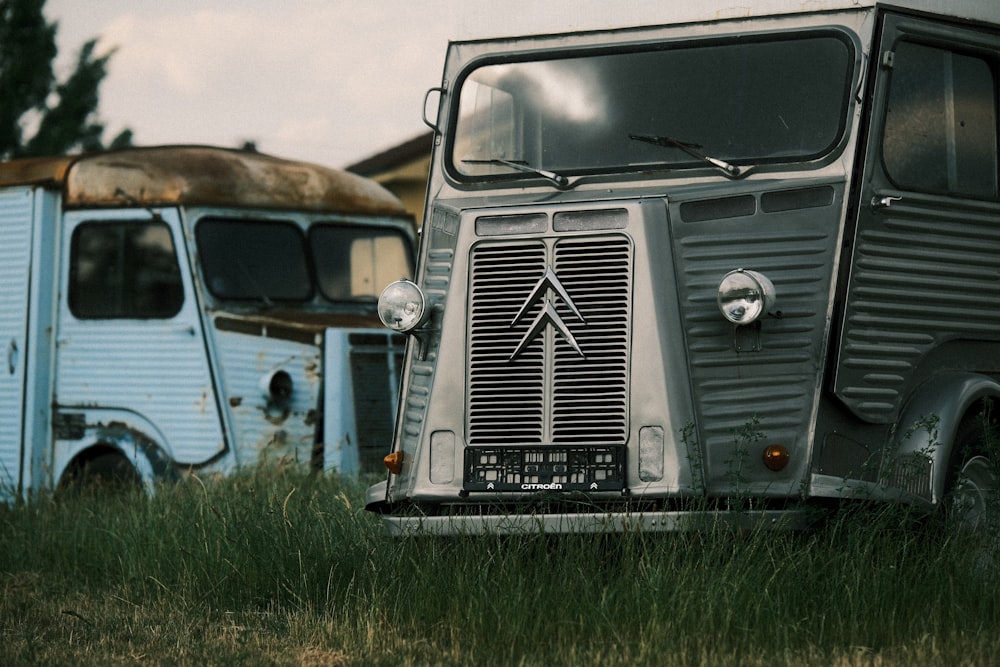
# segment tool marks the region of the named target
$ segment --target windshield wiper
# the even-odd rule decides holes
[[[698,144],[684,142],[667,136],[649,135],[629,134],[630,139],[670,148],[676,148],[695,158],[708,163],[723,171],[727,176],[735,178],[739,176],[741,172],[737,166],[723,160],[706,155],[699,150],[702,146]]]
[[[559,188],[566,188],[571,184],[567,177],[554,172],[533,167],[522,161],[514,161],[498,158],[492,158],[490,159],[467,159],[463,160],[464,163],[475,164],[496,164],[506,166],[519,171],[540,176],[551,181]]]

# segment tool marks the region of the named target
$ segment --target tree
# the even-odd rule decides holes
[[[88,41],[81,49],[74,70],[65,81],[57,83],[52,64],[57,52],[55,40],[58,25],[47,22],[43,14],[44,0],[0,0],[0,159],[28,156],[55,155],[79,151],[93,151],[105,148],[102,142],[104,127],[97,118],[98,89],[107,73],[108,62],[114,51],[97,57],[94,52],[97,40]],[[126,129],[113,140],[109,147],[131,146],[131,130]],[[25,137],[26,127],[38,126],[30,138]]]

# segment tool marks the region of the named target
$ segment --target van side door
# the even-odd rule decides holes
[[[0,312],[0,420],[0,502],[11,502],[21,495],[21,474],[25,419],[25,372],[28,342],[27,331],[33,219],[35,209],[34,190],[26,187],[8,189],[0,193]]]
[[[959,368],[981,372],[999,372],[1000,362],[994,348],[1000,337],[1000,192],[998,188],[998,92],[1000,88],[1000,31],[889,12],[880,15],[880,38],[871,51],[870,108],[860,187],[855,197],[856,229],[844,237],[850,242],[849,277],[840,294],[843,311],[834,384],[835,394],[856,416],[871,423],[892,424],[910,393],[939,370]]]
[[[62,292],[57,339],[58,353],[56,400],[67,424],[83,415],[91,428],[131,429],[154,441],[166,456],[181,464],[201,464],[220,454],[226,446],[201,323],[178,212],[169,208],[156,213],[140,210],[72,212],[65,215]],[[56,440],[64,446],[62,463],[73,456],[74,436],[63,432]]]

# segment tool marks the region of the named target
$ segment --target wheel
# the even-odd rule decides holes
[[[995,502],[997,475],[994,464],[984,456],[980,455],[969,459],[958,469],[955,482],[951,490],[950,509],[954,520],[962,524],[975,527],[988,518],[991,507],[995,511]]]
[[[951,458],[949,478],[945,504],[949,522],[968,528],[982,528],[989,524],[996,524],[1000,514],[998,504],[998,470],[997,447],[999,434],[996,430],[996,424],[982,413],[977,417],[966,419],[958,429]]]
[[[116,451],[111,450],[100,452],[85,460],[73,463],[63,476],[59,484],[58,492],[94,493],[111,494],[141,494],[143,490],[142,480],[137,470],[126,458]]]

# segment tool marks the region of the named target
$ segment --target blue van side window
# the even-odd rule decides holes
[[[74,230],[71,246],[68,304],[74,316],[81,319],[169,319],[179,312],[183,303],[183,287],[173,241],[168,226],[160,221],[101,221],[83,223]]]

